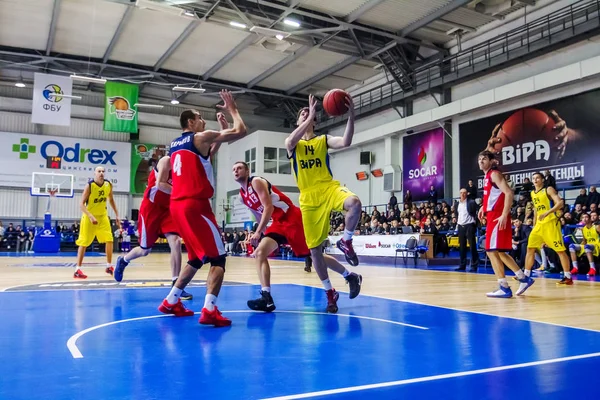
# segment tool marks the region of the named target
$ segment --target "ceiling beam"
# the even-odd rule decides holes
[[[466,5],[473,0],[453,0],[453,1],[431,13],[420,19],[412,23],[398,32],[398,35],[405,36],[421,28],[461,7]]]
[[[297,9],[293,11],[293,13],[299,15],[310,17],[314,19],[335,24],[337,24],[346,29],[353,29],[377,35],[394,40],[398,43],[409,43],[439,51],[443,51],[443,49],[435,45],[408,38],[402,37],[396,34],[390,32],[372,28],[361,25],[356,25],[330,17],[328,17],[303,10]],[[288,11],[290,8],[286,5],[265,0],[244,0],[249,3],[263,5],[284,11]],[[463,2],[466,0],[460,0]]]
[[[242,20],[247,26],[249,28],[250,28],[255,25],[254,24],[246,15],[246,14],[241,11],[233,2],[232,0],[225,0],[229,5]]]
[[[355,45],[359,51],[361,55],[361,57],[364,57],[366,54],[362,46],[358,40],[355,33],[353,29],[349,29],[348,32],[353,41]]]
[[[200,23],[198,20],[194,20],[189,24],[181,34],[171,45],[163,54],[156,63],[153,68],[154,71],[158,71],[167,60],[180,45],[187,39]]]
[[[294,61],[301,57],[313,48],[312,46],[303,46],[279,62],[263,72],[259,75],[253,79],[247,84],[248,88],[251,88],[268,77],[282,69]]]
[[[52,50],[55,38],[57,21],[61,3],[61,0],[54,0],[53,10],[51,20],[49,31],[46,48],[46,55],[49,55]]]
[[[0,56],[4,55],[9,56],[26,58],[25,62],[35,59],[35,60],[42,59],[48,62],[61,62],[81,66],[81,72],[85,72],[90,67],[105,69],[113,69],[130,73],[146,74],[151,73],[156,77],[164,78],[175,85],[184,82],[194,83],[209,86],[233,90],[240,90],[275,97],[285,98],[293,100],[306,101],[306,98],[302,96],[296,96],[287,94],[280,91],[271,91],[263,89],[248,88],[228,82],[219,82],[203,80],[189,74],[179,73],[173,71],[169,72],[152,72],[151,70],[140,67],[136,67],[121,65],[115,63],[107,64],[100,61],[93,61],[85,59],[72,58],[68,56],[47,56],[39,54],[0,50]]]
[[[226,64],[257,39],[258,35],[251,33],[233,49],[223,57],[206,72],[202,76],[205,80],[211,77]]]
[[[127,23],[131,17],[135,6],[128,6],[114,34],[104,54],[103,59],[103,63],[107,62],[115,46],[118,41],[121,34]]]
[[[530,6],[534,6],[536,5],[536,1],[534,0],[516,0],[519,2]]]
[[[355,10],[350,13],[345,19],[346,22],[351,23],[358,19],[358,18],[371,9],[383,2],[385,0],[371,0],[366,2],[359,7]]]

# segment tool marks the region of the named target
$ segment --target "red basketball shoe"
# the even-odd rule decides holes
[[[329,313],[337,313],[338,310],[337,301],[339,298],[339,294],[336,290],[332,288],[332,289],[326,291],[327,299],[327,306],[326,311]]]
[[[76,279],[87,279],[87,275],[84,274],[81,270],[82,269],[77,269],[73,276]]]
[[[214,311],[210,311],[206,308],[203,308],[199,319],[199,323],[205,325],[213,325],[216,327],[223,327],[230,326],[232,322],[229,318],[223,317],[221,313],[215,305]]]
[[[193,311],[186,308],[183,304],[179,298],[176,304],[169,304],[165,298],[162,303],[158,308],[159,311],[165,314],[172,314],[178,317],[191,316],[195,315]]]

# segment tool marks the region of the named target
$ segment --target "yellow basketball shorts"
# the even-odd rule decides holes
[[[84,214],[81,219],[79,237],[76,242],[77,246],[88,247],[93,241],[95,237],[97,238],[99,243],[109,243],[113,242],[113,237],[110,222],[108,215],[100,216],[95,216],[98,222],[97,225],[92,224],[88,216]]]
[[[535,225],[529,237],[527,247],[539,249],[544,243],[550,248],[557,252],[561,252],[566,250],[564,243],[560,225],[560,222],[557,218],[556,220],[547,222],[548,223],[539,222]]]
[[[330,228],[330,215],[331,211],[343,211],[345,199],[356,195],[348,189],[340,185],[338,181],[331,184],[317,187],[300,193],[299,200],[303,224],[307,245],[309,249],[318,247],[327,239]]]

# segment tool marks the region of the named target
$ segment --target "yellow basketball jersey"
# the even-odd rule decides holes
[[[327,135],[313,137],[309,140],[305,140],[301,139],[296,146],[291,158],[292,168],[299,189],[302,191],[317,187],[325,183],[329,183],[333,181],[333,177],[329,165],[329,158],[327,142]]]
[[[535,190],[531,192],[531,197],[538,216],[548,211],[552,208],[551,200],[547,193],[546,188],[544,188],[537,192]],[[556,221],[557,217],[555,213],[551,213],[542,221],[537,221],[534,223],[548,223]]]
[[[586,225],[582,229],[583,236],[586,241],[587,244],[592,244],[597,245],[600,241],[600,237],[596,229],[596,226],[592,225],[589,229]]]
[[[89,212],[96,217],[99,216],[105,216],[107,213],[107,199],[110,194],[112,190],[112,184],[106,179],[103,184],[99,185],[92,179],[88,184],[90,188],[90,194],[86,205]]]

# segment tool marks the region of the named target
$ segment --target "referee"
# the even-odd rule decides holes
[[[476,272],[479,264],[479,257],[477,249],[476,236],[476,232],[477,210],[475,201],[471,199],[467,199],[467,191],[465,188],[461,188],[460,193],[460,199],[458,205],[458,217],[457,224],[460,252],[460,267],[455,270],[462,271],[466,270],[467,261],[466,256],[467,250],[466,245],[468,240],[471,252],[471,263],[470,272]]]

